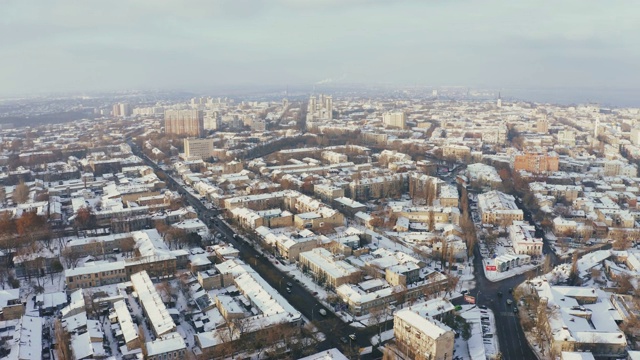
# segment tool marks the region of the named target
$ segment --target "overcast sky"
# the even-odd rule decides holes
[[[333,78],[350,83],[381,83],[507,87],[594,87],[637,89],[640,82],[640,7],[636,1],[576,0],[569,1],[519,0],[504,1],[444,0],[190,0],[98,0],[1,0],[0,5],[0,94],[17,94],[33,92],[141,89],[165,89],[198,90],[225,85],[306,85]]]

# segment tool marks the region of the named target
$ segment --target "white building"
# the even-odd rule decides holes
[[[521,209],[519,209],[515,203],[515,198],[511,195],[494,190],[489,192],[478,195],[478,207],[483,224],[492,224],[504,226],[511,225],[513,221],[519,221],[523,220],[523,213]]]
[[[187,159],[196,158],[205,159],[213,155],[214,148],[213,145],[213,139],[207,139],[186,138],[184,141],[184,154]]]
[[[453,358],[454,338],[454,333],[452,329],[439,321],[432,318],[427,318],[409,309],[404,309],[397,312],[394,316],[394,333],[397,349],[402,353],[397,355],[404,359],[417,359],[450,360]]]
[[[406,114],[400,110],[395,112],[388,112],[383,115],[383,123],[387,126],[401,129],[405,129],[406,125]]]
[[[515,254],[525,254],[533,256],[542,256],[543,239],[534,237],[535,233],[535,226],[529,225],[522,221],[515,221],[508,229],[509,235]]]

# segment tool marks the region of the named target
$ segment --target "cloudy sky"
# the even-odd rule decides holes
[[[525,0],[500,1],[486,0],[178,0],[1,0],[0,5],[0,94],[19,94],[41,92],[137,89],[166,89],[197,90],[229,85],[306,85],[329,79],[339,79],[343,82],[538,88],[539,87],[637,89],[640,82],[640,7],[636,1],[570,0],[565,1]]]

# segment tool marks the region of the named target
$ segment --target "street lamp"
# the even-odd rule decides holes
[[[317,303],[313,306],[312,311],[312,317],[311,322],[315,321],[314,320],[314,311],[318,304]]]
[[[279,281],[279,287],[281,290],[282,285],[281,287],[281,283],[284,278],[284,276],[282,276]]]

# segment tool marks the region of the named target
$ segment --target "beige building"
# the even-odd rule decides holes
[[[453,359],[454,338],[454,333],[452,329],[437,320],[432,319],[428,319],[413,311],[408,309],[404,309],[397,312],[394,316],[394,333],[397,349],[403,354],[398,354],[402,359],[423,360],[449,360]]]
[[[519,209],[515,203],[515,199],[513,196],[495,190],[478,195],[478,208],[483,224],[491,224],[503,226],[511,225],[515,221],[523,221],[523,213],[521,209]]]
[[[322,201],[329,202],[337,198],[344,197],[344,189],[340,187],[328,184],[318,184],[314,186],[314,195],[322,200]]]
[[[406,125],[406,114],[400,110],[395,112],[388,112],[383,115],[383,123],[387,126],[401,129],[405,129]]]
[[[443,158],[452,158],[460,160],[470,157],[471,153],[471,149],[467,146],[463,145],[452,145],[446,145],[442,148],[443,152]]]
[[[203,135],[204,126],[203,119],[203,113],[198,110],[165,110],[165,133],[170,134],[183,135],[195,137],[199,137]]]
[[[508,229],[509,235],[515,254],[524,254],[534,256],[541,256],[543,248],[543,239],[534,237],[535,231],[535,227],[520,221],[515,221]]]
[[[213,139],[207,139],[186,138],[184,141],[184,153],[186,158],[190,158],[197,157],[202,159],[206,159],[212,156],[214,151],[213,144]]]
[[[395,174],[393,175],[381,176],[370,178],[358,179],[350,183],[349,186],[351,198],[358,201],[368,201],[372,199],[376,199],[395,196],[400,194],[404,191],[406,178],[403,174]]]
[[[5,289],[0,291],[0,321],[16,319],[20,318],[24,313],[24,307],[22,303],[19,295],[20,289]]]
[[[361,271],[350,264],[342,260],[339,256],[335,256],[330,252],[323,248],[316,248],[310,251],[300,253],[299,258],[299,262],[303,272],[308,271],[312,273],[314,278],[320,285],[325,285],[333,290],[343,284],[357,281],[361,275]]]

